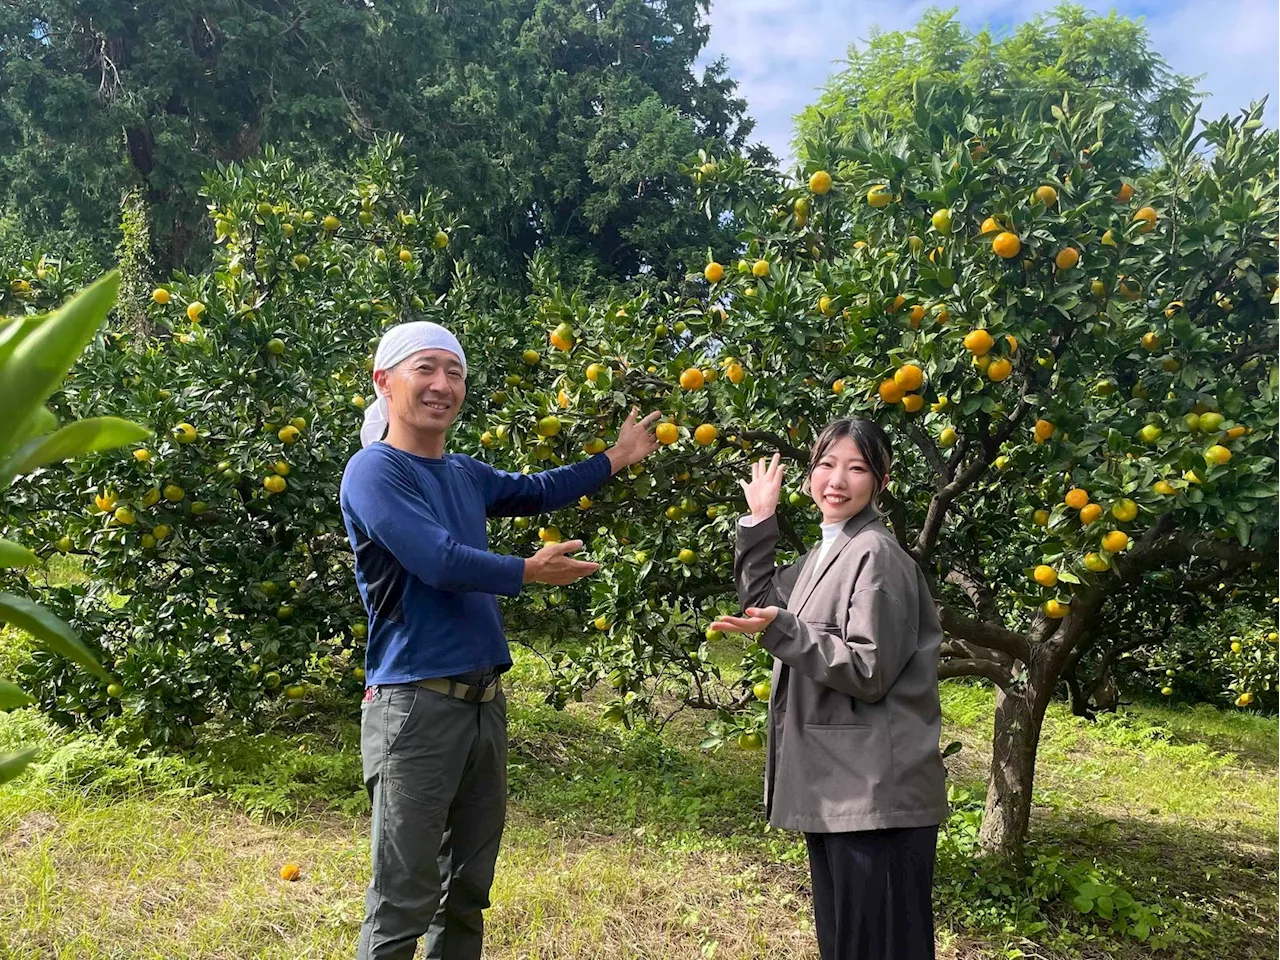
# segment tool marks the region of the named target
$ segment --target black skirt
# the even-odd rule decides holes
[[[938,826],[837,833],[806,833],[813,889],[815,921],[821,960],[935,960],[932,893]]]

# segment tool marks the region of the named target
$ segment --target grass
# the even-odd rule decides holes
[[[360,781],[356,729],[346,710],[323,704],[302,723],[282,716],[272,731],[252,739],[231,727],[189,756],[143,759],[98,737],[59,732],[31,710],[0,717],[0,752],[21,739],[43,743],[46,761],[0,794],[0,955],[13,960],[139,958],[347,958],[353,954],[367,875],[367,805]],[[960,740],[965,748],[949,761],[958,803],[939,853],[939,956],[953,958],[1274,957],[1276,941],[1277,770],[1275,720],[1203,707],[1184,711],[1141,704],[1089,725],[1055,704],[1047,719],[1037,785],[1031,881],[1012,881],[969,857],[985,768],[993,705],[989,690],[950,681],[943,688],[945,740]],[[696,748],[701,717],[679,717],[659,735],[603,725],[591,702],[558,712],[542,703],[540,665],[521,656],[511,684],[511,812],[489,918],[487,956],[508,960],[617,957],[816,958],[802,840],[767,828],[761,812],[761,754],[728,749],[710,755]],[[1159,952],[1079,915],[1063,888],[1084,871],[1119,886],[1156,911],[1175,943]],[[290,885],[277,877],[286,860],[302,865],[303,879]]]

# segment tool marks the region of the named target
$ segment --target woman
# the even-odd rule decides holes
[[[864,419],[830,423],[813,446],[804,486],[822,512],[822,541],[794,564],[780,567],[773,562],[779,532],[775,514],[784,472],[778,457],[754,464],[750,482],[741,481],[751,514],[739,523],[734,575],[745,616],[723,618],[711,626],[718,630],[753,634],[774,657],[765,784],[766,813],[772,826],[804,832],[809,852],[817,933],[822,960],[921,960],[935,957],[931,895],[938,826],[947,815],[943,765],[939,751],[940,721],[937,668],[942,629],[926,582],[915,562],[883,524],[875,500],[888,484],[892,447],[882,428]]]

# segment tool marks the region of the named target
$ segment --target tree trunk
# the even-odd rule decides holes
[[[993,737],[993,749],[985,811],[979,838],[980,845],[984,850],[1009,859],[1020,859],[1028,830],[1038,744],[1044,716],[1052,687],[1048,678],[1036,678],[1033,674],[1022,687],[1008,691],[997,689]]]

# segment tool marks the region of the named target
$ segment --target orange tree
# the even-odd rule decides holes
[[[808,366],[791,367],[799,387],[792,402],[753,404],[753,424],[774,433],[848,409],[874,416],[894,431],[902,454],[890,510],[896,534],[933,578],[947,633],[943,676],[978,675],[999,686],[991,771],[982,839],[989,849],[1017,850],[1026,833],[1039,728],[1064,668],[1083,641],[1114,624],[1121,598],[1157,596],[1150,584],[1218,585],[1275,582],[1275,134],[1260,128],[1260,107],[1192,134],[1195,117],[1180,117],[1152,167],[1136,177],[1112,170],[1106,150],[1110,104],[1075,106],[1066,98],[1014,120],[983,121],[983,102],[971,97],[967,110],[931,110],[927,99],[916,105],[917,127],[889,138],[868,133],[847,149],[808,145],[809,187],[762,193],[758,184],[725,185],[725,195],[774,217],[749,238],[750,256],[770,261],[769,275],[715,291],[744,326],[736,341],[763,341],[766,363],[804,348]],[[785,369],[768,370],[768,382],[785,390]],[[842,171],[834,189],[818,167]],[[814,409],[822,390],[838,398]]]
[[[1027,832],[1040,723],[1074,653],[1099,632],[1124,630],[1125,601],[1136,599],[1144,623],[1178,595],[1152,586],[1230,584],[1254,594],[1275,577],[1275,133],[1261,129],[1258,108],[1192,135],[1195,117],[1175,117],[1177,133],[1140,175],[1112,170],[1106,152],[1109,104],[1074,105],[1066,98],[1016,119],[984,122],[977,98],[956,125],[922,101],[920,129],[840,149],[811,144],[808,168],[794,187],[736,158],[705,159],[692,170],[711,216],[730,208],[747,223],[740,250],[713,252],[684,292],[591,302],[541,282],[533,294],[551,349],[526,334],[530,356],[511,360],[510,387],[492,396],[481,441],[528,467],[604,444],[611,409],[635,398],[662,404],[669,454],[574,510],[532,525],[512,521],[507,542],[583,535],[606,567],[591,585],[531,602],[582,610],[592,642],[554,653],[557,699],[604,678],[618,691],[606,714],[619,719],[656,706],[657,690],[723,709],[709,743],[734,735],[743,747],[759,746],[767,665],[757,649],[746,654],[741,682],[726,690],[700,626],[726,606],[733,524],[740,509],[735,482],[749,456],[777,451],[792,462],[795,485],[815,430],[835,415],[873,416],[894,432],[900,453],[888,511],[894,531],[932,578],[947,634],[943,676],[983,676],[999,688],[983,843],[991,851],[1018,852]],[[780,519],[787,548],[798,550],[813,537],[814,512],[793,487]]]
[[[348,175],[319,175],[266,152],[262,161],[222,170],[205,184],[216,259],[207,273],[176,276],[150,290],[142,318],[116,316],[103,339],[86,354],[57,399],[62,409],[74,412],[111,407],[154,426],[156,437],[122,458],[86,457],[57,475],[34,476],[18,497],[26,527],[45,550],[79,557],[87,579],[44,590],[47,600],[90,638],[120,683],[111,688],[39,654],[24,670],[56,718],[103,723],[121,715],[129,728],[156,743],[189,741],[191,729],[221,711],[248,717],[276,697],[303,700],[313,684],[331,681],[358,690],[362,661],[349,655],[365,633],[336,503],[342,465],[354,450],[368,386],[369,341],[390,317],[428,307],[453,273],[448,244],[459,227],[435,195],[410,198],[403,193],[407,170],[396,142],[386,142]],[[57,299],[75,267],[47,256],[22,264],[9,284],[31,303]],[[460,274],[450,283],[455,296],[468,298],[473,284]]]
[[[74,482],[36,482],[28,525],[35,539],[83,554],[90,584],[63,587],[50,598],[90,628],[124,687],[117,699],[46,661],[36,665],[41,696],[67,716],[130,719],[155,739],[174,739],[219,710],[247,714],[283,695],[303,701],[317,682],[357,689],[362,626],[335,497],[342,464],[355,447],[372,337],[407,314],[435,317],[459,330],[472,360],[469,397],[453,446],[511,469],[541,469],[603,448],[629,405],[663,409],[664,452],[559,515],[492,523],[493,549],[529,554],[541,540],[582,536],[602,572],[571,588],[532,591],[506,606],[509,622],[553,667],[549,699],[560,704],[604,683],[606,717],[624,722],[681,703],[718,710],[707,742],[760,746],[767,692],[768,656],[705,632],[715,615],[733,608],[732,541],[747,460],[779,450],[792,466],[780,514],[785,552],[798,553],[815,535],[816,514],[798,488],[808,444],[825,421],[840,415],[874,416],[894,434],[899,457],[890,496],[892,527],[932,578],[948,634],[945,675],[982,675],[999,686],[984,842],[1014,851],[1025,837],[1040,720],[1072,652],[1110,616],[1114,598],[1143,595],[1148,583],[1275,576],[1275,137],[1251,114],[1192,135],[1190,119],[1141,176],[1108,161],[1108,108],[1062,101],[1014,119],[987,120],[977,99],[967,111],[933,111],[922,101],[920,128],[837,150],[815,143],[798,184],[736,156],[700,157],[688,168],[706,213],[745,224],[735,248],[713,251],[684,280],[587,291],[566,288],[549,257],[534,257],[525,289],[481,281],[449,255],[456,225],[441,197],[406,197],[400,154],[384,145],[350,175],[314,176],[276,158],[223,171],[206,185],[217,252],[210,271],[159,284],[145,324],[92,353],[63,398],[69,408],[143,410],[161,438],[126,462],[78,461]],[[132,524],[109,519],[96,499],[129,506]],[[722,672],[726,652],[742,669]]]

